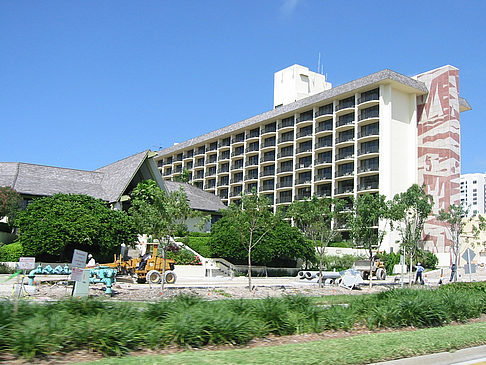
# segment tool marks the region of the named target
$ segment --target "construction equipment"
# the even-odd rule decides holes
[[[130,275],[136,282],[141,283],[147,282],[155,284],[161,282],[164,262],[163,258],[158,256],[158,243],[147,243],[147,247],[146,254],[141,257],[129,259],[124,261],[121,254],[118,258],[115,254],[114,262],[101,265],[107,267],[116,268],[119,274],[124,275]],[[173,270],[174,270],[175,261],[171,259],[165,259],[165,283],[172,284],[176,282],[176,275]]]
[[[384,262],[379,259],[375,259],[370,266],[370,260],[358,260],[354,262],[353,268],[358,271],[359,271],[363,279],[366,280],[370,277],[370,273],[373,277],[375,275],[377,280],[386,280],[386,271],[385,267]],[[371,272],[369,271],[371,267]]]

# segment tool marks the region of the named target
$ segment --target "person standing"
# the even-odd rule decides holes
[[[420,284],[423,285],[424,285],[424,281],[422,275],[425,270],[423,266],[422,266],[420,262],[415,266],[416,270],[416,276],[415,283],[417,284],[419,281],[420,279]]]
[[[451,274],[450,281],[448,282],[453,282],[456,277],[457,270],[456,265],[454,262],[451,266]]]

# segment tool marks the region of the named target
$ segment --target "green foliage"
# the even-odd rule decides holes
[[[19,193],[10,187],[6,186],[4,187],[0,187],[0,218],[7,217],[10,225],[14,224],[15,217],[20,210],[22,205],[22,199]]]
[[[85,195],[76,195],[56,194],[52,196],[35,199],[28,205],[27,209],[19,213],[16,220],[19,236],[18,240],[24,249],[24,254],[30,256],[41,256],[46,255],[61,256],[61,260],[69,259],[76,248],[91,252],[98,262],[111,256],[118,248],[122,244],[132,245],[137,238],[135,227],[133,221],[124,211],[112,210],[101,200]]]
[[[211,233],[207,232],[189,232],[188,235],[190,237],[211,237]]]
[[[462,321],[477,317],[486,312],[486,285],[482,283],[458,283],[444,286],[436,290],[426,289],[394,289],[371,295],[354,296],[348,307],[338,305],[316,306],[313,299],[297,296],[256,300],[236,300],[208,301],[196,296],[182,295],[168,300],[134,306],[130,303],[92,300],[69,300],[48,304],[21,302],[15,315],[12,301],[0,301],[0,351],[23,357],[33,362],[43,355],[81,350],[96,351],[106,355],[122,355],[136,349],[162,349],[175,344],[194,347],[222,344],[246,344],[252,339],[272,334],[280,335],[316,332],[327,330],[351,330],[358,324],[361,329],[363,324],[371,329],[378,328],[423,327],[442,326],[453,321]]]
[[[23,250],[22,246],[19,242],[15,242],[10,244],[0,246],[0,261],[9,262],[16,262],[20,259],[19,258],[23,256]]]
[[[179,175],[175,175],[172,180],[178,182],[188,183],[190,179],[190,175],[189,170],[184,168],[180,174]]]
[[[342,271],[351,268],[356,260],[363,259],[365,257],[347,254],[342,256],[332,255],[324,255],[322,260],[323,268],[328,271]]]
[[[253,260],[258,265],[275,266],[279,267],[295,264],[294,260],[298,258],[309,260],[313,258],[313,247],[311,242],[304,239],[300,231],[295,227],[291,227],[287,221],[280,220],[273,229],[268,232],[262,240],[261,244],[255,247],[252,253]],[[212,234],[208,242],[209,248],[213,257],[219,257],[224,258],[233,263],[238,264],[245,264],[247,259],[247,253],[242,247],[239,241],[238,223],[224,217],[212,225]]]
[[[209,233],[202,236],[195,236],[189,233],[189,236],[185,237],[181,240],[184,244],[192,249],[204,257],[207,258],[213,257],[211,249],[209,245],[209,242],[211,238]]]
[[[421,263],[424,268],[429,269],[435,269],[438,263],[438,257],[433,253],[428,251],[422,250],[418,250],[415,255],[415,261]],[[388,275],[392,275],[394,266],[400,264],[400,253],[385,253],[381,252],[376,256],[383,261]],[[405,264],[406,266],[410,265],[410,256],[405,256]]]
[[[176,265],[201,265],[201,261],[199,257],[195,255],[190,251],[188,250],[183,249],[175,252],[167,252],[166,258],[170,259],[174,259]]]
[[[342,241],[340,242],[332,242],[327,246],[329,247],[346,248],[353,248],[354,246],[352,242],[348,241]]]
[[[16,272],[17,270],[10,267],[5,264],[1,263],[0,264],[0,274],[11,274]],[[1,260],[2,262],[1,258],[0,256],[0,262]],[[0,327],[1,329],[1,325]]]

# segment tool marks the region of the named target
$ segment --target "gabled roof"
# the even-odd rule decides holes
[[[218,212],[222,209],[226,209],[228,207],[222,203],[221,199],[217,196],[192,185],[185,183],[164,180],[164,184],[168,192],[179,191],[181,187],[183,188],[185,193],[187,196],[190,208],[202,211],[214,212]]]
[[[110,202],[118,201],[142,165],[147,159],[149,150],[136,154],[94,171],[77,170],[64,168],[23,163],[0,162],[0,186],[9,186],[24,195],[43,196],[49,196],[57,193],[72,194],[84,194]],[[148,165],[154,167],[153,163]]]

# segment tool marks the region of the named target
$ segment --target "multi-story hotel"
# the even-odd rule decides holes
[[[458,96],[458,70],[450,65],[412,77],[408,77],[390,70],[384,70],[333,88],[323,75],[309,71],[306,67],[294,65],[275,74],[274,109],[253,117],[161,150],[156,158],[163,179],[171,179],[187,168],[192,183],[219,196],[225,204],[239,201],[243,192],[250,192],[254,189],[270,198],[275,207],[315,195],[348,199],[362,193],[379,193],[391,198],[416,183],[425,184],[429,193],[435,197],[435,212],[459,201],[460,145],[459,112],[470,109],[466,100]],[[449,239],[441,225],[432,219],[428,222],[427,241],[435,252],[449,252]],[[394,246],[396,236],[388,235],[382,248],[387,249]]]
[[[469,217],[479,214],[484,215],[485,213],[486,184],[486,174],[478,173],[474,173],[470,174],[465,174],[461,175],[460,182],[460,193],[461,203],[467,212]]]

